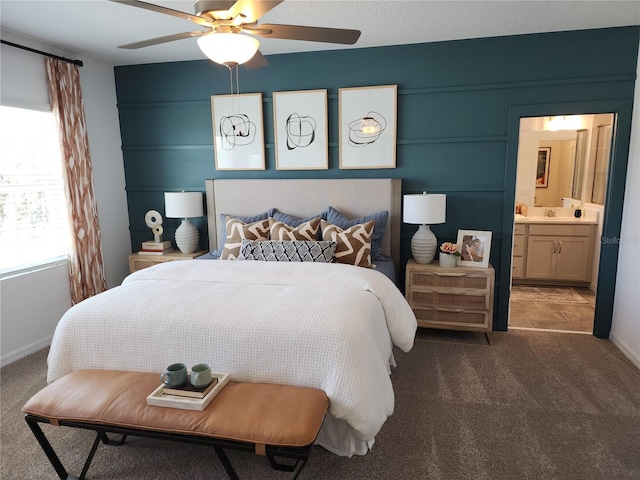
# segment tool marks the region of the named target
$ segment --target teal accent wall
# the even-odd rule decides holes
[[[151,235],[144,223],[144,213],[152,208],[164,212],[163,191],[203,191],[206,178],[285,178],[398,177],[403,179],[403,193],[447,193],[447,222],[431,227],[440,241],[455,241],[458,229],[492,230],[491,264],[496,268],[495,329],[506,331],[517,151],[518,124],[520,116],[610,112],[618,113],[615,160],[609,186],[616,192],[607,206],[610,219],[604,234],[619,235],[628,151],[640,27],[617,28],[478,39],[435,43],[268,56],[269,66],[258,70],[240,69],[240,93],[262,92],[265,131],[266,171],[215,171],[210,96],[230,93],[228,70],[207,60],[117,67],[115,73],[129,211],[132,252]],[[338,144],[338,88],[397,84],[397,169],[340,170]],[[329,169],[316,171],[277,171],[275,167],[272,103],[273,91],[328,89]],[[401,272],[410,254],[409,241],[417,226],[402,225]],[[601,275],[615,279],[616,244],[601,262]],[[194,221],[201,233],[201,248],[208,244],[205,218]],[[166,218],[166,238],[171,238],[180,221]],[[599,298],[601,311],[608,302]],[[613,286],[607,296],[613,304]]]

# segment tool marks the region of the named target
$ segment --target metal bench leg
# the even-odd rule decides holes
[[[291,472],[295,472],[294,473],[290,480],[295,480],[299,475],[301,471],[305,465],[309,457],[307,457],[296,459],[295,463],[291,464],[287,464],[277,461],[275,457],[278,456],[268,452],[265,454],[272,468],[275,470]]]
[[[227,474],[231,480],[239,480],[238,476],[230,462],[227,455],[221,447],[214,447],[215,451]]]
[[[28,415],[25,418],[29,426],[56,472],[58,476],[61,480],[78,480],[78,478],[70,475],[68,473],[62,464],[59,458],[38,424],[39,423]]]
[[[93,458],[103,436],[105,436],[104,432],[96,432],[96,437],[93,443],[92,447],[83,467],[82,471],[78,480],[84,480],[84,479],[89,468]]]
[[[114,440],[110,439],[106,433],[107,432],[100,431],[102,432],[98,432],[102,441],[105,445],[114,446],[120,446],[124,444],[127,437],[127,435],[123,434],[120,440]]]

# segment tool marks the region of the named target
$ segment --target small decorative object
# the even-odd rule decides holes
[[[162,225],[163,219],[160,213],[155,210],[149,210],[145,216],[145,220],[146,226],[150,228],[154,236],[154,241],[144,241],[139,252],[137,253],[144,255],[163,255],[172,252],[173,249],[170,241],[162,241],[162,235],[164,230]]]
[[[183,218],[182,222],[176,231],[175,238],[177,246],[182,253],[192,253],[197,250],[199,242],[199,233],[196,227],[189,222],[188,218],[199,217],[203,216],[203,196],[201,192],[183,192],[165,192],[165,212],[167,217],[172,218]]]
[[[410,224],[420,224],[419,228],[413,236],[411,240],[411,247],[412,255],[416,262],[422,264],[427,264],[432,262],[435,256],[437,245],[437,239],[427,224],[440,224],[445,222],[446,216],[446,195],[442,194],[428,194],[424,192],[420,194],[403,195],[404,202],[403,221]]]
[[[581,208],[579,207],[577,207],[574,212],[574,217],[577,218],[581,218],[582,214]]]
[[[161,215],[158,211],[154,210],[149,210],[145,216],[145,223],[147,227],[151,229],[154,236],[154,242],[158,244],[162,243],[162,239],[163,227],[162,228],[163,219]]]
[[[477,267],[488,267],[489,263],[492,233],[491,231],[482,231],[458,230],[457,244],[457,248],[461,255],[459,263],[461,265]]]
[[[216,383],[212,382],[213,388],[206,388],[207,392],[203,397],[197,396],[186,396],[183,392],[179,395],[167,393],[166,385],[162,384],[147,396],[147,404],[156,406],[183,409],[189,410],[202,411],[207,407],[212,400],[230,380],[230,375],[227,373],[220,373],[212,372],[212,377],[216,379]]]
[[[457,245],[450,242],[445,242],[440,246],[439,261],[439,265],[443,267],[455,267],[457,260],[460,256]]]

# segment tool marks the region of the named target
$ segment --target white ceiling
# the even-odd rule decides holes
[[[260,23],[274,23],[358,29],[363,33],[355,46],[346,46],[289,40],[261,39],[261,51],[264,55],[344,48],[356,48],[441,41],[470,38],[634,25],[640,25],[640,0],[624,1],[554,1],[507,0],[497,1],[370,0],[350,1],[308,0],[286,0],[260,19]],[[198,48],[195,39],[191,38],[135,50],[118,49],[117,45],[198,29],[196,25],[186,20],[104,0],[0,0],[0,25],[2,30],[31,37],[79,56],[84,56],[113,65],[121,65],[206,59]],[[193,2],[178,0],[168,1],[149,0],[149,2],[193,14]]]

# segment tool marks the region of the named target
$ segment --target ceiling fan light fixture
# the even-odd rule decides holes
[[[214,32],[199,37],[197,40],[198,46],[207,57],[216,63],[230,67],[243,64],[250,60],[256,53],[260,44],[255,38],[237,33],[222,33]]]

